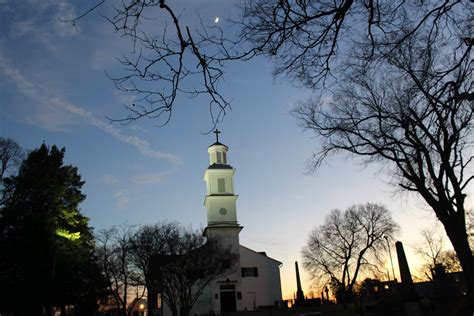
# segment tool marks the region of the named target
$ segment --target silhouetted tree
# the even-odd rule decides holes
[[[466,234],[465,203],[468,186],[474,177],[470,166],[473,159],[471,141],[473,110],[472,103],[468,100],[472,82],[472,61],[451,47],[443,49],[437,41],[449,45],[440,35],[427,42],[412,36],[401,45],[387,53],[379,61],[376,68],[367,68],[364,64],[347,65],[351,69],[330,100],[317,99],[303,104],[293,112],[303,127],[320,136],[321,146],[314,156],[313,167],[317,167],[329,155],[340,152],[352,154],[363,158],[365,162],[380,164],[403,190],[417,193],[433,210],[443,226],[459,258],[471,292],[474,284],[474,272],[472,254]],[[448,63],[455,68],[447,70],[439,69],[438,65]],[[434,30],[430,30],[422,36],[433,36]]]
[[[113,304],[107,303],[106,309],[109,311],[116,310],[121,316],[127,316],[130,307],[132,292],[138,287],[143,287],[140,276],[140,272],[133,264],[132,239],[136,231],[135,227],[124,225],[119,226],[114,226],[109,229],[103,230],[98,234],[97,239],[96,251],[99,263],[105,276],[109,281],[108,288]],[[139,299],[144,295],[143,291],[142,290]],[[136,298],[139,293],[134,293]]]
[[[422,257],[426,262],[422,267],[422,271],[425,277],[431,280],[433,279],[433,268],[440,264],[441,256],[443,249],[443,236],[436,233],[436,227],[429,229],[424,229],[420,232],[421,242],[414,246],[415,252]]]
[[[180,226],[175,223],[160,223],[152,225],[141,226],[131,240],[131,259],[134,265],[140,272],[141,283],[146,287],[148,294],[147,305],[148,303],[148,311],[151,311],[157,307],[156,295],[155,282],[152,273],[152,265],[151,265],[153,257],[159,254],[164,255],[170,255],[174,253],[180,241]]]
[[[379,252],[383,252],[386,246],[384,236],[392,237],[399,229],[398,225],[394,222],[389,211],[382,205],[368,203],[361,205],[354,205],[343,212],[337,209],[331,211],[325,219],[324,224],[317,227],[310,233],[307,245],[302,250],[304,266],[315,280],[323,284],[331,284],[334,292],[340,301],[346,303],[353,298],[354,288],[359,276],[362,271],[377,271],[377,264],[379,260]]]
[[[162,299],[172,312],[173,316],[188,316],[194,304],[208,284],[221,275],[232,270],[237,257],[230,249],[221,245],[218,240],[208,240],[203,236],[201,231],[182,228],[179,224],[165,222],[152,225],[147,225],[136,228],[124,225],[101,231],[98,237],[97,250],[99,261],[106,276],[110,281],[109,289],[113,302],[106,310],[117,309],[120,314],[125,316],[130,309],[132,293],[136,288],[142,289],[132,297],[141,298],[147,289],[148,310],[150,313],[157,308],[157,293],[161,294]]]
[[[0,210],[0,282],[1,310],[19,312],[30,315],[40,315],[44,309],[51,311],[52,306],[63,307],[74,304],[77,314],[89,315],[93,312],[102,293],[104,282],[94,256],[94,242],[87,218],[80,213],[79,205],[86,197],[81,191],[83,183],[76,167],[63,165],[64,149],[59,149],[55,146],[48,148],[44,143],[40,148],[31,152],[21,165],[18,175],[4,179],[5,198]]]
[[[161,223],[155,225],[143,226],[133,238],[134,262],[141,271],[148,290],[149,310],[156,308],[155,294],[160,293],[165,304],[170,308],[173,316],[189,316],[192,308],[207,286],[218,277],[232,270],[237,259],[237,255],[228,248],[224,247],[217,239],[206,240],[201,231],[183,228],[175,223]]]
[[[436,227],[429,229],[423,229],[420,234],[421,236],[421,242],[414,247],[416,253],[422,257],[425,262],[422,267],[421,270],[425,277],[430,280],[433,280],[437,271],[441,269],[445,272],[458,272],[462,270],[458,259],[454,251],[444,249],[444,239],[442,235],[436,232]]]
[[[247,1],[244,23],[244,37],[256,44],[260,51],[276,59],[278,73],[282,73],[309,88],[319,87],[335,65],[337,81],[332,87],[332,91],[303,104],[293,112],[302,126],[320,136],[322,144],[311,167],[317,167],[331,153],[343,152],[364,158],[369,162],[379,163],[394,176],[403,190],[417,193],[433,210],[442,223],[463,267],[471,294],[474,289],[474,265],[466,234],[465,201],[468,186],[472,179],[472,119],[474,94],[472,90],[472,4],[468,1],[318,1]]]
[[[0,184],[7,172],[12,171],[18,168],[25,157],[25,151],[21,147],[14,139],[8,138],[0,137]]]
[[[239,16],[230,18],[229,27],[221,28],[216,25],[188,25],[173,8],[173,4],[165,0],[126,0],[113,6],[111,14],[106,17],[118,33],[131,40],[134,47],[134,53],[122,56],[120,61],[124,68],[124,75],[112,78],[118,89],[137,95],[137,100],[125,106],[130,115],[117,121],[128,122],[142,118],[163,119],[163,124],[169,121],[178,93],[190,96],[205,95],[209,96],[209,109],[214,123],[218,122],[230,106],[218,89],[224,74],[223,69],[226,62],[245,61],[257,56],[264,56],[275,62],[275,75],[283,75],[297,84],[312,89],[320,89],[345,69],[344,61],[348,58],[362,58],[367,63],[375,63],[380,56],[404,43],[408,39],[428,29],[438,32],[450,32],[453,36],[452,45],[457,46],[459,40],[465,40],[468,46],[473,44],[469,32],[470,4],[466,1],[362,1],[345,0],[333,1],[289,1],[256,0],[239,2]],[[85,16],[107,4],[107,0],[98,0],[95,4],[76,18],[64,21],[74,25]],[[463,47],[461,55],[471,49]],[[362,47],[366,49],[365,54],[359,54]],[[459,29],[463,30],[462,34],[456,33]]]
[[[218,89],[218,85],[223,76],[223,72],[220,65],[204,51],[207,45],[199,33],[193,34],[190,27],[181,21],[179,14],[174,11],[167,1],[161,0],[147,0],[142,1],[128,0],[113,4],[112,13],[107,18],[116,31],[133,42],[134,54],[123,54],[119,61],[124,69],[123,75],[115,76],[109,76],[118,90],[130,93],[137,97],[133,103],[125,104],[128,114],[125,118],[112,119],[116,121],[128,123],[143,118],[151,118],[165,124],[170,120],[177,96],[183,94],[192,97],[203,95],[209,96],[209,108],[214,124],[218,122],[225,113],[229,106],[229,102],[224,98]],[[96,4],[79,16],[71,20],[64,21],[76,24],[81,18],[105,4],[106,0],[99,0]],[[148,29],[152,20],[155,25],[151,27],[155,29],[158,23],[160,31],[156,32]],[[154,16],[151,21],[146,15],[152,12]],[[199,80],[199,86],[194,85],[195,80]]]

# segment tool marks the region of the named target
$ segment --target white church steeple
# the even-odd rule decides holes
[[[208,147],[209,159],[209,165],[204,174],[204,180],[206,184],[206,192],[204,203],[207,210],[207,225],[203,233],[209,240],[216,240],[225,248],[236,254],[237,261],[231,262],[226,258],[222,258],[222,264],[233,268],[225,274],[218,277],[209,284],[208,289],[202,293],[204,297],[197,302],[195,311],[190,314],[203,314],[213,310],[216,314],[238,311],[254,310],[261,306],[269,306],[281,300],[281,293],[279,269],[282,263],[269,257],[263,252],[256,252],[239,244],[239,234],[243,227],[239,225],[237,218],[236,203],[238,197],[234,192],[234,179],[235,169],[229,164],[227,154],[229,148],[219,141],[219,131],[215,130],[216,141]]]
[[[227,231],[225,235],[229,235],[229,230],[234,231],[238,241],[238,233],[243,228],[237,223],[236,202],[238,196],[234,194],[234,190],[233,177],[235,173],[235,169],[228,164],[227,157],[228,147],[219,142],[219,132],[216,128],[216,142],[209,146],[208,149],[210,164],[206,170],[204,176],[204,181],[206,182],[207,192],[204,203],[207,209],[207,226],[204,233],[209,237],[216,234],[221,235],[222,229]]]

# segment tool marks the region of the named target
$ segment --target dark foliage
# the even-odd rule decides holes
[[[53,146],[49,149],[44,143],[40,148],[31,152],[21,166],[18,175],[4,179],[4,189],[5,197],[0,213],[0,292],[2,298],[0,310],[11,311],[28,315],[40,315],[44,309],[50,310],[52,306],[62,307],[73,305],[77,314],[89,315],[95,310],[105,284],[94,256],[94,241],[88,224],[88,219],[81,214],[78,207],[85,197],[81,190],[83,183],[76,167],[63,165],[64,151]]]

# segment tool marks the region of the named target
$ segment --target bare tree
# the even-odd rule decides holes
[[[132,265],[132,247],[131,240],[134,234],[134,227],[123,225],[118,227],[115,226],[109,229],[101,231],[97,237],[97,254],[102,270],[109,282],[109,289],[114,305],[112,307],[117,309],[121,316],[127,316],[130,305],[129,297],[135,286],[140,286],[139,271]],[[144,296],[144,289],[140,295]]]
[[[377,1],[331,0],[313,1],[285,0],[281,1],[264,0],[244,1],[241,7],[241,18],[235,22],[241,27],[237,43],[239,49],[246,44],[252,48],[240,56],[248,57],[251,52],[256,55],[264,55],[275,62],[275,74],[285,76],[298,84],[311,89],[324,87],[328,78],[334,75],[338,77],[345,72],[347,59],[363,60],[367,67],[375,64],[388,53],[415,37],[425,43],[440,35],[448,36],[452,47],[456,47],[461,56],[469,52],[472,42],[471,5],[466,1]],[[449,64],[438,64],[439,70],[450,71],[451,67]],[[427,31],[432,33],[427,37],[421,38]]]
[[[420,232],[422,243],[418,244],[414,248],[417,254],[421,256],[426,262],[422,267],[422,271],[425,277],[431,280],[433,279],[433,269],[441,263],[441,259],[443,250],[443,238],[440,234],[436,234],[434,227],[430,229],[424,229]]]
[[[115,4],[113,8],[114,13],[106,17],[113,26],[116,32],[131,40],[135,52],[127,55],[123,54],[119,61],[124,69],[123,75],[115,76],[109,76],[118,90],[128,92],[136,97],[133,103],[124,105],[128,113],[127,117],[111,120],[117,122],[128,123],[143,118],[151,118],[165,124],[170,120],[177,96],[181,93],[193,98],[202,95],[209,96],[209,110],[214,126],[221,119],[229,107],[229,103],[217,89],[223,75],[221,65],[212,57],[215,53],[207,52],[206,48],[210,45],[201,38],[201,34],[192,32],[189,26],[185,24],[165,0],[126,0]],[[82,18],[105,4],[106,0],[100,0],[96,4],[79,16],[71,20],[63,21],[75,24]]]
[[[152,311],[157,308],[156,294],[160,293],[164,302],[171,310],[174,316],[189,316],[192,308],[207,285],[218,277],[232,269],[237,259],[237,255],[228,248],[222,246],[218,240],[208,240],[203,236],[201,231],[183,228],[179,224],[164,222],[152,225],[147,225],[136,228],[125,225],[104,230],[99,234],[97,252],[104,274],[110,282],[109,289],[114,304],[121,314],[125,316],[131,310],[129,298],[134,290],[138,291],[134,295],[141,299],[147,291],[148,311]]]
[[[151,271],[152,267],[152,261],[153,257],[159,254],[164,255],[170,255],[175,253],[180,241],[181,227],[176,223],[167,223],[163,222],[158,224],[141,226],[131,240],[131,260],[133,264],[140,272],[141,283],[146,287],[148,294],[147,299],[148,311],[151,311],[157,307],[156,295],[152,295],[155,289],[155,281]]]
[[[20,166],[22,161],[25,159],[25,152],[19,144],[15,140],[8,138],[0,137],[0,183],[4,177],[7,172],[11,172]]]
[[[114,6],[114,13],[107,18],[117,32],[130,39],[136,49],[134,54],[122,57],[121,62],[125,70],[124,75],[112,79],[119,90],[126,91],[136,95],[138,99],[133,103],[125,106],[129,112],[128,116],[117,121],[130,122],[144,117],[164,119],[163,124],[169,120],[177,95],[181,93],[190,96],[205,95],[209,96],[209,108],[214,124],[225,114],[230,105],[219,91],[219,84],[223,78],[223,65],[230,61],[243,61],[262,55],[275,62],[275,75],[283,75],[297,84],[311,89],[322,88],[333,74],[344,70],[343,64],[351,51],[359,53],[355,58],[363,58],[369,64],[375,62],[380,56],[404,43],[408,39],[431,27],[436,32],[448,32],[454,36],[453,46],[460,40],[473,44],[469,30],[470,7],[468,1],[365,1],[343,0],[334,1],[258,0],[240,2],[240,16],[230,18],[230,27],[222,28],[215,26],[209,27],[202,24],[196,28],[186,24],[166,0],[125,0]],[[74,19],[65,21],[75,24],[86,15],[106,4],[106,0],[98,0],[96,4]],[[462,35],[455,32],[460,28],[464,28]],[[172,28],[161,26],[169,22]],[[197,79],[197,85],[189,84]],[[366,48],[362,54],[361,48]]]
[[[335,209],[325,218],[325,222],[311,232],[307,243],[302,252],[305,267],[315,279],[323,283],[329,283],[333,286],[333,290],[338,294],[338,299],[346,303],[351,300],[354,292],[354,287],[362,271],[377,270],[376,264],[379,259],[379,252],[386,250],[384,236],[392,237],[398,232],[399,227],[393,220],[389,211],[382,205],[369,203],[362,205],[356,205],[349,207],[345,212]]]
[[[456,272],[461,271],[461,267],[455,252],[450,250],[445,250],[444,245],[444,237],[437,230],[435,226],[429,229],[423,229],[420,233],[422,242],[414,247],[417,254],[424,259],[425,263],[421,266],[421,271],[426,278],[430,280],[434,280],[436,274],[440,269],[444,272]]]
[[[443,36],[439,35],[428,41],[412,36],[397,48],[387,53],[377,64],[377,68],[366,67],[363,63],[347,65],[350,70],[330,101],[316,100],[301,105],[294,112],[302,127],[321,137],[322,144],[319,151],[315,153],[312,167],[318,167],[327,156],[340,151],[364,158],[367,163],[381,163],[403,190],[417,193],[429,205],[443,225],[462,265],[471,293],[474,285],[474,275],[472,255],[467,239],[465,215],[465,199],[468,186],[474,177],[470,168],[472,160],[472,129],[473,107],[469,100],[472,87],[472,61],[468,58],[470,49],[463,55],[451,47],[443,49],[439,42],[445,43]],[[450,63],[453,68],[448,71],[439,70],[438,64]],[[430,30],[422,36],[430,37],[435,30]]]
[[[228,248],[222,245],[219,240],[215,239],[208,240],[203,236],[201,231],[196,231],[171,225],[173,238],[167,238],[164,247],[155,248],[153,252],[147,254],[149,263],[147,276],[149,289],[155,290],[161,294],[163,300],[171,310],[173,316],[189,316],[192,308],[205,289],[210,283],[223,274],[231,272],[237,259],[237,255]],[[153,232],[160,234],[155,225]],[[170,225],[165,225],[165,230],[170,228]]]

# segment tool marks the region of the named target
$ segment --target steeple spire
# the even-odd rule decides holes
[[[219,134],[222,132],[220,131],[216,128],[216,130],[212,133],[216,134],[216,142],[219,143]]]
[[[213,132],[216,136],[216,142],[212,144],[208,147],[208,151],[210,159],[210,166],[216,165],[220,165],[219,166],[215,166],[213,167],[222,168],[230,168],[232,167],[228,166],[227,159],[227,155],[228,147],[225,145],[219,142],[219,135],[221,132],[216,128]]]

